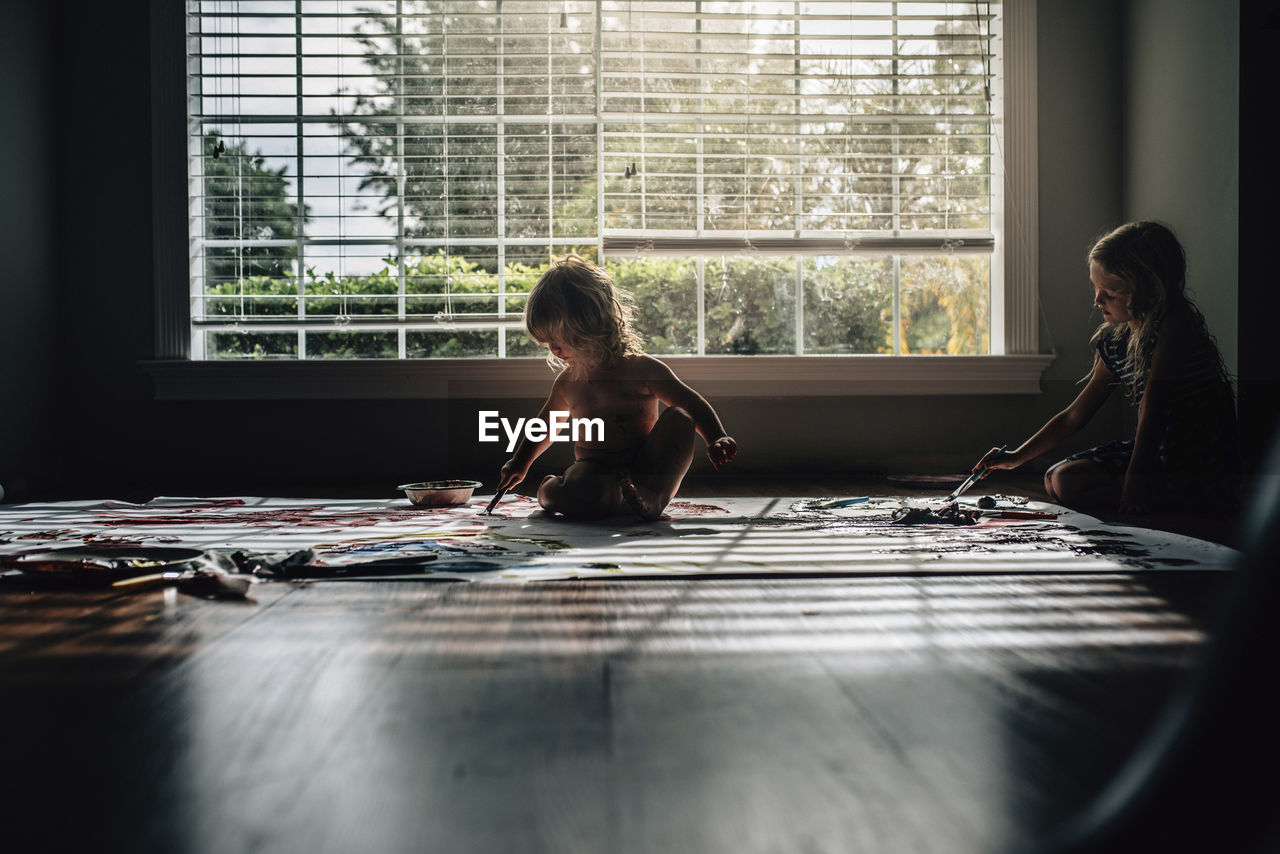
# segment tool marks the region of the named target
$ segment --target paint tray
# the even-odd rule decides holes
[[[0,557],[0,568],[20,570],[30,575],[53,581],[107,586],[121,579],[160,573],[181,571],[204,554],[201,550],[186,548],[137,546],[73,547]]]

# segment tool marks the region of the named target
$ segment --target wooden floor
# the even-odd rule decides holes
[[[315,852],[996,852],[1024,848],[1086,803],[1129,755],[1201,649],[1228,576],[1181,571],[1107,575],[558,582],[505,585],[411,582],[260,584],[249,603],[206,601],[162,590],[123,595],[0,586],[0,728],[4,744],[0,807],[16,851]]]

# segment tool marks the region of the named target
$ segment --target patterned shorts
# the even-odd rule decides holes
[[[1088,460],[1100,466],[1109,474],[1118,478],[1123,478],[1127,471],[1133,452],[1134,440],[1112,440],[1096,447],[1075,453],[1065,458],[1063,462],[1082,460]]]
[[[1228,470],[1188,470],[1171,465],[1161,453],[1159,472],[1155,474],[1159,484],[1156,500],[1163,505],[1196,507],[1200,512],[1230,514],[1239,507],[1239,479]],[[1132,455],[1134,440],[1112,440],[1096,447],[1067,456],[1063,461],[1088,460],[1098,465],[1110,476],[1122,482],[1125,478]]]

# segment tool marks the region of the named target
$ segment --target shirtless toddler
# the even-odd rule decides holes
[[[549,348],[548,363],[559,372],[538,417],[546,421],[551,411],[567,411],[572,419],[600,418],[604,423],[603,439],[574,443],[575,462],[561,475],[547,475],[538,488],[538,500],[543,509],[574,519],[599,518],[633,512],[648,520],[658,519],[677,491],[692,461],[697,433],[707,445],[707,455],[718,471],[737,455],[737,442],[727,434],[710,403],[679,379],[665,363],[642,352],[642,339],[631,325],[633,309],[629,296],[618,288],[606,272],[573,254],[554,263],[535,285],[526,303],[525,324],[530,336]],[[552,443],[550,437],[535,442],[523,437],[500,472],[498,488],[504,491],[522,482],[534,460]]]

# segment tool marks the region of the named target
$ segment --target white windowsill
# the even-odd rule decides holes
[[[541,358],[510,359],[275,361],[147,361],[140,366],[154,380],[157,400],[426,399],[475,398],[543,398],[554,376]],[[663,357],[682,379],[707,397],[785,397],[1038,394],[1042,372],[1055,360],[1052,354],[989,356],[755,356]]]

